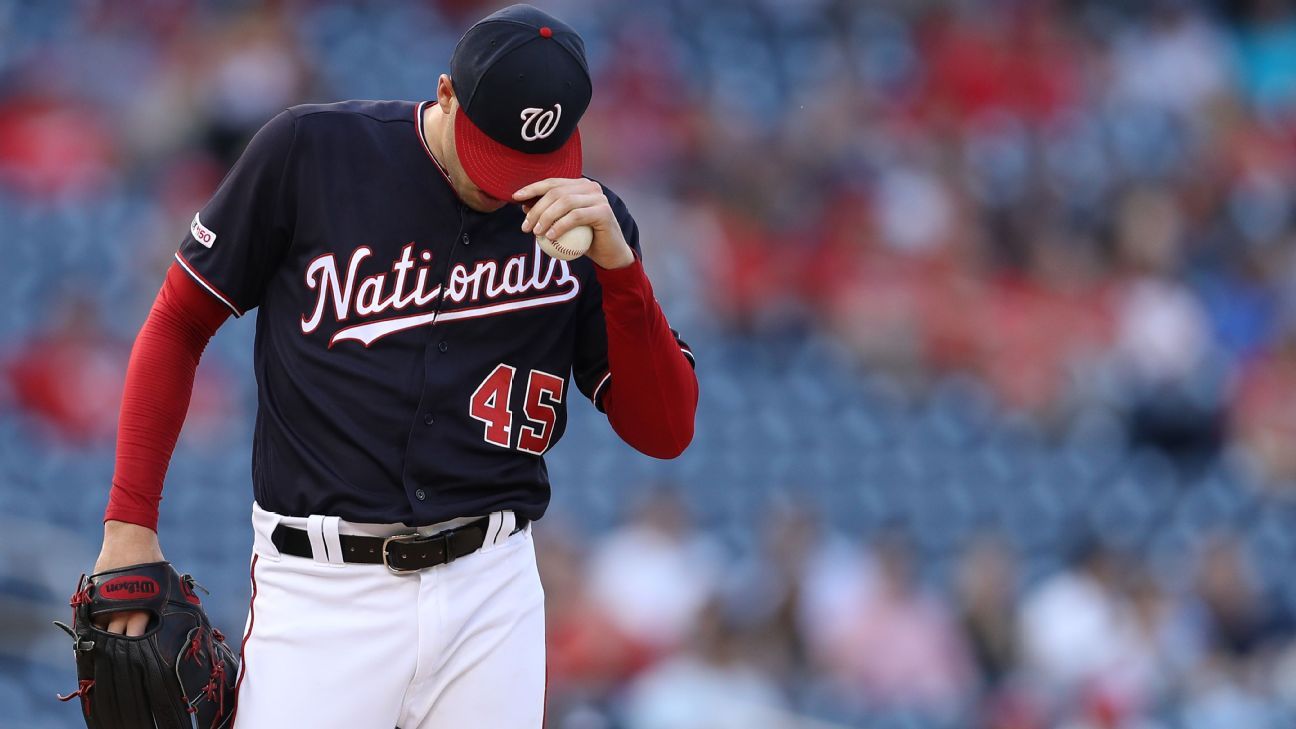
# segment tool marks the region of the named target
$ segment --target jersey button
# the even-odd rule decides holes
[[[464,246],[469,245],[470,241],[469,234],[465,233],[461,235],[461,240]]]
[[[426,493],[422,488],[415,490],[415,497],[420,501],[426,500]]]
[[[425,425],[431,425],[434,423],[434,419],[433,415],[429,413],[425,415],[424,420]]]
[[[443,341],[438,344],[438,348],[440,352],[444,353],[448,351],[448,342]]]

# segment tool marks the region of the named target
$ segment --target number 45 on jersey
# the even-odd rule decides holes
[[[519,450],[541,456],[549,446],[557,420],[556,407],[562,403],[565,379],[539,370],[531,370],[527,379],[524,413],[526,420],[517,431],[515,445],[513,441],[513,414],[509,409],[516,368],[500,363],[472,394],[470,401],[470,415],[485,424],[484,439],[491,444],[504,448],[515,447]]]

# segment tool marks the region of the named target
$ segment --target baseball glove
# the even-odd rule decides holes
[[[230,725],[233,714],[238,663],[219,630],[213,629],[194,590],[196,584],[190,575],[179,575],[169,562],[155,562],[82,576],[70,603],[73,609],[72,627],[55,622],[73,637],[79,685],[75,692],[57,697],[64,702],[78,696],[88,729],[222,729]],[[110,633],[97,627],[93,621],[97,616],[124,610],[141,610],[151,613],[147,631],[136,638]]]

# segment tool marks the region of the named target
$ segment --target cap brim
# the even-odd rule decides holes
[[[516,191],[534,182],[549,178],[574,178],[580,176],[582,168],[582,150],[579,129],[575,130],[564,145],[554,152],[539,154],[523,153],[496,142],[475,126],[460,107],[455,116],[455,141],[458,158],[472,182],[489,195],[501,200],[511,201]]]

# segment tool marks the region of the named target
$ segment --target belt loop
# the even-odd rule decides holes
[[[516,527],[516,517],[515,512],[509,510],[500,512],[502,522],[501,527],[495,537],[495,543],[501,543],[508,539],[513,533]]]
[[[486,531],[483,537],[483,545],[493,545],[495,536],[500,530],[503,512],[493,512],[488,515],[488,522],[486,526]]]
[[[323,541],[327,551],[327,558],[329,563],[335,565],[343,565],[344,563],[339,531],[340,517],[334,516],[325,516],[322,522],[322,533]]]
[[[310,542],[314,561],[322,563],[330,562],[325,544],[323,526],[325,517],[321,515],[310,515],[307,520],[306,529],[307,535]]]

